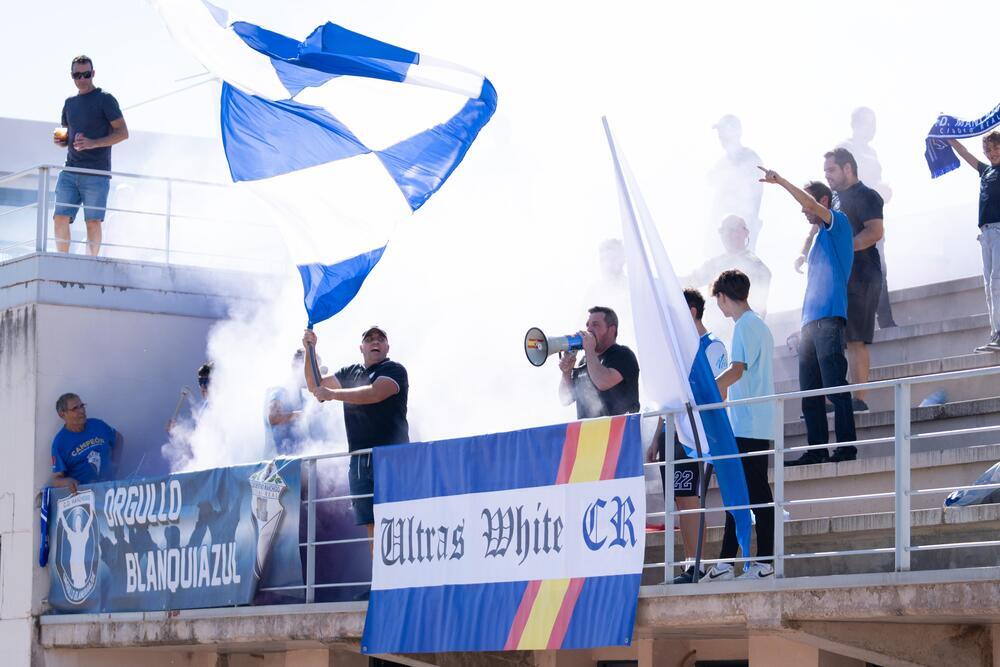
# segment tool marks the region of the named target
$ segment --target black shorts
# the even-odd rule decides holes
[[[372,454],[350,456],[349,476],[350,495],[357,495],[372,494],[374,489],[374,482],[372,460]],[[351,499],[356,525],[367,525],[374,524],[373,507],[373,497]]]
[[[870,281],[857,280],[848,282],[847,307],[847,320],[845,336],[847,342],[862,342],[866,344],[872,344],[875,329],[876,313],[882,289],[881,275],[873,277]]]
[[[674,445],[674,496],[679,497],[697,497],[699,493],[701,464],[691,460],[683,446],[675,434]],[[661,431],[658,440],[658,453],[660,461],[665,461],[665,433]],[[665,466],[660,466],[660,473],[665,487]]]

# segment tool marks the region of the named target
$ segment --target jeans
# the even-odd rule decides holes
[[[991,331],[991,337],[1000,335],[1000,222],[983,224],[980,228],[980,234],[978,238],[981,246],[983,262],[983,271]]]
[[[64,171],[60,171],[56,185],[55,193],[56,202],[54,208],[54,216],[68,216],[72,225],[80,205],[84,205],[84,219],[88,221],[104,221],[110,184],[110,177]]]
[[[845,320],[838,317],[830,317],[810,322],[801,329],[799,348],[799,382],[801,391],[847,385],[847,361],[844,354],[845,344]],[[825,444],[829,442],[829,432],[823,396],[802,398],[802,410],[807,430],[808,444]],[[857,440],[851,396],[848,392],[827,395],[834,407],[834,423],[837,442],[849,442]],[[855,450],[854,446],[844,449]]]
[[[747,486],[750,504],[761,504],[774,502],[768,478],[768,455],[760,455],[741,459]],[[757,541],[757,557],[772,557],[774,552],[774,507],[753,508]],[[725,528],[720,556],[721,559],[734,558],[737,554],[739,547],[736,535],[735,521],[731,513],[727,512]],[[737,446],[740,453],[759,451],[765,451],[771,448],[772,442],[768,440],[736,437]]]

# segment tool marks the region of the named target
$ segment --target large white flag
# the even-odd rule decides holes
[[[636,182],[604,118],[604,125],[613,158],[618,188],[633,316],[645,401],[657,410],[721,402],[721,396],[675,272]],[[725,409],[694,412],[699,444],[703,454],[725,455],[739,453]],[[750,504],[741,459],[712,460],[725,506],[738,506]],[[751,521],[749,509],[731,511],[736,521],[738,540],[745,554],[749,554]],[[694,432],[686,414],[682,414],[677,424],[678,436],[689,451],[695,453]]]

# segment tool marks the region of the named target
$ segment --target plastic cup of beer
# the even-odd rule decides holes
[[[53,134],[54,139],[57,143],[64,144],[68,143],[68,128],[64,127],[58,127],[54,129]]]

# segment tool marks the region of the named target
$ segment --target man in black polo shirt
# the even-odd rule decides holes
[[[611,308],[597,306],[590,309],[585,331],[580,331],[585,355],[584,360],[577,367],[575,351],[563,355],[559,362],[562,377],[559,390],[560,397],[564,405],[576,403],[578,419],[582,419],[638,412],[640,407],[638,386],[639,366],[634,353],[627,347],[616,343],[618,331],[618,317]]]
[[[824,173],[834,194],[833,208],[844,213],[850,222],[853,232],[854,259],[848,283],[847,321],[845,334],[851,384],[867,383],[870,367],[869,345],[873,342],[876,314],[883,284],[880,256],[875,244],[883,237],[883,200],[877,192],[857,179],[857,161],[847,149],[838,148],[825,154]],[[869,408],[864,400],[866,391],[853,392],[853,410],[855,414],[868,412]],[[854,458],[850,450],[845,449],[842,460]]]
[[[405,367],[387,358],[389,348],[386,332],[374,325],[363,333],[360,349],[364,364],[355,364],[342,368],[332,375],[322,378],[321,385],[317,387],[308,362],[305,369],[305,379],[310,392],[320,401],[337,400],[344,403],[344,417],[349,449],[353,451],[379,446],[409,442],[407,415],[408,379]],[[351,495],[373,494],[374,480],[370,453],[351,457],[349,477]],[[352,500],[357,525],[366,525],[369,536],[373,535],[374,522],[372,497]],[[315,349],[317,338],[313,331],[307,329],[302,339],[306,349]]]
[[[111,171],[111,146],[128,138],[128,130],[117,101],[113,96],[94,86],[93,80],[95,72],[91,58],[82,55],[72,59],[71,74],[78,93],[65,101],[61,117],[61,129],[56,129],[54,143],[68,148],[66,166],[103,171]],[[60,171],[55,190],[56,200],[53,220],[57,251],[68,252],[70,247],[70,227],[82,203],[87,230],[88,254],[98,256],[102,238],[101,225],[105,217],[109,188],[110,176],[66,171]]]

